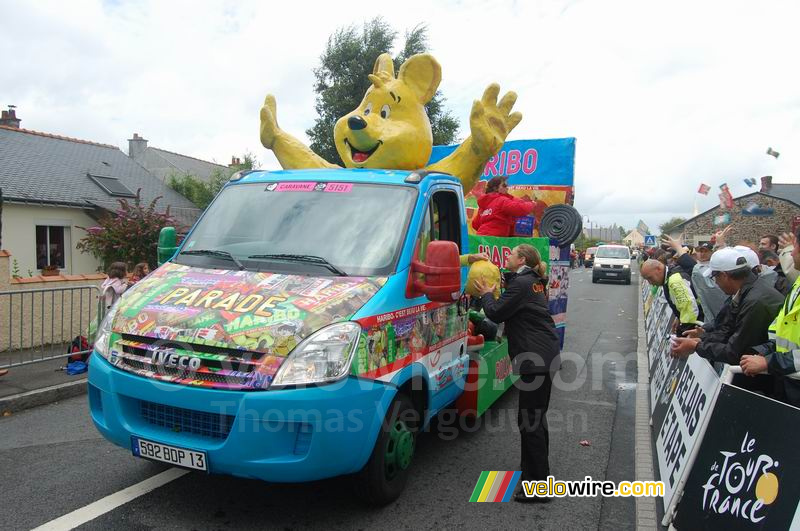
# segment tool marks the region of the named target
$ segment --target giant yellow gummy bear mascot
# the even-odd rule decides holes
[[[396,77],[392,58],[387,54],[381,54],[377,59],[369,79],[371,84],[358,108],[338,120],[334,128],[334,138],[337,151],[347,168],[363,168],[415,170],[422,169],[429,160],[432,149],[432,131],[424,106],[434,95],[441,80],[441,66],[430,54],[414,55],[404,62]],[[521,112],[510,112],[518,96],[513,92],[506,93],[498,104],[499,86],[491,83],[486,89],[481,100],[474,101],[470,116],[471,135],[448,157],[424,169],[452,174],[462,181],[464,192],[468,193],[479,179],[486,161],[500,150],[508,134],[522,120]],[[273,95],[267,95],[260,113],[260,139],[265,148],[271,149],[284,169],[321,168],[338,168],[317,155],[298,140],[279,128],[277,122],[276,103]]]

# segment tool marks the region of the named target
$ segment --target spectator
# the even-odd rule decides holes
[[[761,237],[758,247],[759,251],[766,250],[772,251],[772,252],[777,254],[778,250],[779,239],[776,235],[768,234]]]
[[[694,352],[712,362],[738,364],[741,356],[768,339],[767,329],[779,311],[784,297],[768,283],[760,280],[752,270],[745,257],[734,248],[725,248],[715,252],[703,274],[709,278],[713,278],[723,292],[731,297],[729,310],[721,314],[712,332],[700,332],[700,337],[682,337],[673,340],[672,356],[684,358]]]
[[[482,303],[487,317],[497,323],[506,322],[506,332],[508,339],[508,349],[514,373],[520,375],[518,421],[521,438],[521,467],[523,480],[546,480],[550,474],[549,461],[549,438],[546,418],[552,385],[552,376],[560,367],[559,356],[560,350],[554,322],[548,311],[546,267],[536,249],[529,245],[522,244],[514,248],[508,259],[508,267],[513,272],[507,280],[507,288],[498,301],[492,295],[495,286],[478,285]],[[536,496],[528,499],[522,491],[516,491],[514,499],[519,502],[550,502],[550,498]]]
[[[800,283],[795,282],[778,315],[769,328],[768,332],[771,339],[753,348],[750,354],[742,356],[740,364],[745,375],[752,376],[763,374],[776,375],[781,386],[779,398],[792,405],[800,408],[800,381],[789,376],[800,371],[800,350],[798,346],[800,342],[800,322],[796,318],[800,305],[798,301],[800,293]],[[800,249],[796,244],[795,235],[791,252],[794,263],[794,269],[800,269]],[[782,239],[787,237],[783,234]]]
[[[116,302],[128,287],[129,285],[126,280],[127,272],[127,265],[123,262],[114,262],[111,265],[107,274],[109,276],[103,282],[101,286],[102,297],[104,297],[106,310],[110,309]]]
[[[130,282],[132,284],[137,282],[146,276],[149,275],[150,271],[149,265],[145,262],[141,262],[135,266],[131,277]]]
[[[758,253],[749,246],[742,245],[738,245],[733,248],[740,252],[745,257],[748,264],[756,275],[769,281],[769,285],[774,286],[778,277],[776,272],[767,268],[762,269],[760,259]]]
[[[700,302],[706,323],[713,323],[728,296],[722,291],[714,280],[703,274],[708,268],[713,249],[710,243],[702,244],[695,247],[696,260],[688,254],[681,244],[680,238],[674,240],[666,235],[663,239],[676,251],[678,265],[685,271],[690,271],[691,284]]]
[[[763,249],[759,254],[760,260],[762,265],[762,269],[776,272],[777,277],[774,284],[775,289],[780,292],[785,297],[791,289],[791,286],[786,277],[783,271],[778,255],[771,250]]]
[[[514,232],[515,218],[530,214],[535,206],[530,199],[519,199],[510,195],[505,177],[494,177],[487,183],[486,194],[478,198],[479,212],[473,219],[472,224],[478,235],[491,236],[500,236],[504,237],[513,236]]]
[[[652,285],[663,286],[665,296],[669,306],[679,322],[676,328],[676,334],[681,335],[685,332],[703,324],[703,311],[697,302],[696,295],[691,285],[690,274],[679,266],[669,268],[663,263],[657,260],[649,259],[644,262],[641,267],[641,276]]]
[[[579,268],[584,266],[585,253],[585,250],[579,250],[578,255]]]

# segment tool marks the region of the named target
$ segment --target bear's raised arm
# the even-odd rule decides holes
[[[281,165],[285,169],[334,168],[340,167],[328,162],[314,152],[297,139],[280,129],[277,122],[276,103],[274,95],[268,94],[260,111],[260,137],[262,145],[266,148],[272,150]]]
[[[512,91],[505,94],[498,104],[497,99],[500,89],[499,84],[493,83],[487,87],[481,99],[474,101],[470,116],[471,135],[449,156],[429,166],[428,170],[445,172],[458,177],[462,183],[466,195],[478,181],[486,163],[491,157],[498,153],[510,132],[522,120],[522,114],[518,112],[510,112],[518,96]]]

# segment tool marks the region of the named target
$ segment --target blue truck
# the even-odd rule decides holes
[[[462,256],[469,252],[463,193],[459,180],[447,174],[381,170],[252,171],[235,174],[164,264],[127,291],[101,322],[89,366],[89,406],[94,424],[106,438],[137,456],[191,469],[275,482],[299,482],[357,473],[359,494],[371,504],[386,504],[401,495],[412,463],[417,435],[439,411],[459,400],[468,406],[483,385],[494,401],[514,382],[513,374],[493,374],[494,366],[509,366],[505,343],[491,343],[473,355],[467,349],[468,297],[463,293],[468,271]]]

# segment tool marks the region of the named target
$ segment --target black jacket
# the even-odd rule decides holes
[[[785,298],[773,288],[770,281],[751,273],[735,298],[731,297],[726,305],[726,311],[722,311],[718,314],[713,331],[705,333],[696,350],[699,355],[711,361],[738,365],[741,355],[752,351],[754,347],[768,341],[768,328],[779,312]]]
[[[553,373],[560,368],[559,355],[560,351],[559,342],[554,322],[549,312],[547,296],[547,281],[530,268],[525,268],[522,272],[507,276],[506,289],[497,301],[491,294],[484,295],[481,300],[486,316],[491,320],[497,323],[505,322],[505,335],[508,341],[508,347],[514,373],[519,374]]]
[[[780,264],[778,264],[774,270],[777,275],[777,278],[774,285],[775,289],[784,295],[784,297],[788,295],[792,287],[792,283],[788,281],[788,280]]]

